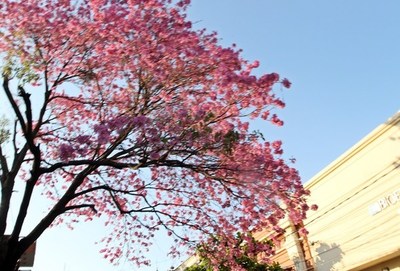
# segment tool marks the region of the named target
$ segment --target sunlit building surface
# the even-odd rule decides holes
[[[308,203],[318,205],[318,211],[309,211],[308,217],[303,223],[309,233],[307,237],[303,237],[298,234],[298,227],[287,221],[281,226],[286,230],[276,245],[276,254],[272,261],[278,262],[286,271],[303,271],[307,270],[324,271],[342,270],[387,271],[400,271],[400,112],[377,128],[342,155],[305,184],[306,188],[312,192]],[[184,271],[184,267],[195,263],[196,259],[192,257],[177,269]],[[259,239],[268,238],[268,232],[258,232],[255,237]]]
[[[319,173],[304,185],[311,191],[310,203],[319,205],[318,211],[310,211],[308,218],[304,223],[309,235],[305,238],[298,237],[294,228],[287,227],[286,232],[275,259],[288,270],[316,270],[320,271],[343,270],[390,271],[400,270],[400,114],[395,116],[380,126]]]

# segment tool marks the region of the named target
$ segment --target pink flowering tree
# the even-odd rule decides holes
[[[287,215],[295,224],[302,220],[308,207],[303,196],[308,194],[303,188],[297,172],[282,159],[281,142],[265,142],[261,135],[250,130],[248,120],[259,118],[279,126],[283,122],[270,109],[284,107],[284,103],[272,92],[275,85],[289,87],[291,82],[273,73],[255,77],[253,70],[259,65],[244,60],[234,46],[226,48],[219,45],[216,34],[193,29],[185,14],[190,1],[156,0],[5,0],[0,3],[0,46],[2,69],[2,99],[6,100],[12,113],[7,115],[10,124],[0,147],[1,184],[0,229],[0,271],[14,271],[20,257],[49,227],[86,221],[102,216],[114,230],[102,240],[104,256],[111,261],[123,256],[138,264],[148,264],[146,253],[156,231],[163,230],[176,244],[170,249],[173,256],[183,244],[191,249],[215,236],[225,237],[212,252],[223,251],[224,257],[235,256],[239,251],[235,237],[238,232],[252,232],[266,228],[279,232],[278,222]],[[21,238],[21,233],[35,192],[51,200],[48,212]],[[11,203],[19,209],[13,221],[8,216]],[[15,198],[14,187],[23,186],[21,197]]]

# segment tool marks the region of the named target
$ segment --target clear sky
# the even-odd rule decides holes
[[[283,139],[286,156],[297,158],[296,164],[304,181],[306,181],[371,131],[398,111],[400,103],[400,89],[397,81],[400,77],[400,1],[340,0],[301,1],[287,0],[194,0],[188,14],[198,28],[204,27],[218,32],[222,44],[228,45],[235,43],[244,50],[243,55],[250,60],[261,60],[260,72],[277,72],[293,82],[291,90],[282,92],[288,107],[279,113],[285,121],[285,127],[265,130],[266,138]],[[102,224],[96,222],[77,227],[74,231],[69,231],[64,228],[49,230],[38,243],[35,271],[132,271],[137,269],[129,264],[119,267],[113,267],[103,260],[97,252],[101,247],[92,245],[102,237]],[[169,260],[164,256],[160,256],[157,252],[165,253],[163,246],[165,241],[162,236],[156,240],[156,252],[149,257],[153,259],[153,267],[144,270],[166,270],[172,265],[176,267],[180,260]],[[254,123],[255,127],[263,130],[262,123]]]

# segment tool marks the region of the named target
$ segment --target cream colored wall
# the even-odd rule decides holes
[[[187,259],[183,262],[175,269],[173,270],[178,271],[184,271],[186,268],[196,264],[199,262],[199,258],[195,255],[193,256],[192,256]]]
[[[396,115],[394,119],[379,127],[359,143],[339,158],[318,175],[305,185],[311,192],[310,203],[316,203],[319,207],[318,211],[310,213],[305,225],[310,233],[308,238],[311,244],[312,253],[318,271],[333,270],[358,270],[357,267],[390,254],[400,249],[400,170],[398,166],[400,162],[400,116]],[[373,204],[377,205],[379,201],[390,195],[389,199],[394,204],[371,216],[369,209]]]
[[[377,271],[386,270],[383,268],[388,268],[389,270],[390,271],[400,271],[400,256],[391,260],[383,262],[374,266],[369,268],[363,269],[363,271]]]
[[[391,120],[379,127],[304,185],[312,192],[308,203],[319,205],[319,210],[310,212],[305,222],[305,226],[309,232],[308,238],[317,271],[349,270],[354,271],[380,271],[385,267],[389,267],[390,271],[400,271],[400,127],[400,112]],[[298,260],[299,256],[296,239],[287,241],[293,232],[288,225],[283,225],[287,230],[285,249],[292,261]],[[370,206],[376,206],[383,199],[389,196],[392,203],[378,213],[370,214]],[[182,270],[196,262],[197,258],[191,257],[176,270]],[[267,231],[258,233],[257,238],[268,237]],[[296,270],[301,271],[306,270],[305,266],[301,266]]]

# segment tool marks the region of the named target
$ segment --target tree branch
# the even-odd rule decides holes
[[[18,256],[20,257],[25,250],[36,240],[37,240],[42,233],[50,226],[57,217],[64,212],[67,205],[74,197],[76,189],[82,184],[86,177],[90,174],[95,170],[96,170],[97,166],[90,165],[80,172],[75,178],[68,189],[60,199],[53,207],[49,212],[36,226],[28,235],[21,239],[20,244],[18,248]]]
[[[96,209],[94,204],[81,204],[79,205],[73,205],[67,206],[64,208],[64,212],[70,211],[71,210],[85,208],[89,208],[95,213],[99,212]]]
[[[32,132],[32,111],[30,98],[30,94],[26,92],[24,88],[22,86],[18,86],[19,94],[23,99],[25,104],[25,108],[26,124],[26,128],[25,133],[26,135],[30,135]]]
[[[49,173],[53,172],[58,169],[70,166],[90,165],[99,167],[100,166],[109,166],[120,169],[127,168],[138,168],[138,166],[142,164],[138,163],[121,163],[117,162],[107,159],[92,160],[88,159],[83,159],[85,160],[73,160],[66,162],[59,162],[54,164],[49,167],[45,168],[41,168],[41,172],[45,173]]]
[[[7,218],[10,206],[11,198],[15,183],[15,179],[24,161],[24,159],[28,150],[28,146],[26,144],[19,153],[14,153],[13,163],[11,168],[7,175],[4,175],[4,181],[2,178],[1,189],[1,193],[0,216],[0,235],[4,234],[6,228],[7,222]]]
[[[12,94],[9,88],[9,81],[10,81],[7,75],[3,74],[3,88],[8,99],[18,119],[22,129],[25,134],[26,130],[26,124],[21,112],[17,104],[13,98]]]
[[[9,173],[9,170],[7,160],[3,153],[2,147],[0,144],[0,163],[1,167],[2,175],[0,176],[1,184],[4,184],[6,179],[6,177]]]

